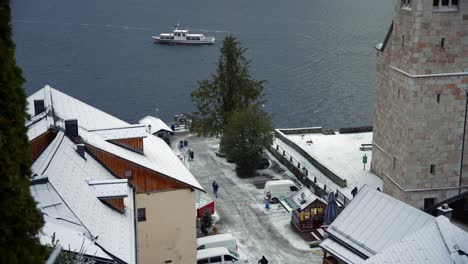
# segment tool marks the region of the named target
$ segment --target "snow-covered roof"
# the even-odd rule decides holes
[[[468,263],[468,233],[455,226],[444,216],[438,216],[434,222],[430,223],[412,234],[407,236],[400,241],[396,243],[379,253],[369,258],[363,263],[368,264],[401,263],[410,263],[457,264],[464,264]]]
[[[106,252],[128,263],[134,263],[136,256],[135,243],[134,212],[133,189],[127,185],[127,195],[124,199],[124,213],[120,213],[101,202],[97,197],[101,193],[88,182],[116,179],[100,163],[87,154],[84,159],[76,150],[76,145],[60,130],[56,137],[33,164],[32,168],[35,178],[47,176],[48,180],[75,217],[81,226],[87,230],[91,238],[97,238],[95,242],[98,246],[104,248]],[[66,213],[56,209],[55,213],[59,216]],[[44,210],[42,205],[41,210]]]
[[[98,134],[104,138],[106,140],[126,139],[135,138],[142,138],[147,136],[145,125],[140,124],[136,124],[134,125],[129,125],[121,127],[112,128],[108,128],[93,130],[89,130],[90,132],[94,132]]]
[[[348,248],[335,241],[331,239],[325,239],[321,244],[320,242],[320,247],[324,249],[340,259],[345,263],[361,263],[365,260],[364,259],[352,251]]]
[[[290,196],[285,198],[281,202],[285,208],[289,211],[296,210],[303,210],[313,202],[317,200],[321,201],[322,203],[327,204],[327,201],[315,195],[311,190],[306,187],[305,187]]]
[[[53,111],[54,115],[62,120],[75,119],[79,119],[79,125],[89,130],[96,129],[120,127],[128,126],[128,123],[102,111],[87,104],[77,99],[59,91],[47,85],[28,97],[27,99],[29,106],[27,110],[30,115],[34,117],[34,100],[44,100],[46,111]]]
[[[69,250],[73,252],[80,252],[81,249],[86,255],[94,256],[106,259],[113,259],[99,247],[92,242],[93,238],[90,232],[84,227],[80,221],[62,199],[50,182],[44,182],[36,184],[30,186],[31,193],[43,215],[45,223],[39,234],[39,238],[42,244],[47,245],[53,245],[53,237],[55,233],[55,242],[60,244],[65,250]]]
[[[435,221],[434,217],[386,194],[364,185],[359,191],[357,195],[332,223],[328,228],[327,231],[334,240],[352,248],[363,256],[370,257],[402,239],[404,237]]]
[[[162,130],[170,132],[174,132],[171,128],[166,125],[161,119],[151,116],[147,116],[138,121],[141,124],[145,124],[148,128],[150,124],[150,131],[148,131],[152,134],[156,133]]]
[[[126,179],[114,179],[112,180],[97,180],[89,181],[88,184],[94,188],[96,192],[96,197],[101,198],[123,197],[127,197],[128,195],[128,180]]]
[[[44,100],[45,109],[48,114],[55,116],[55,125],[64,129],[64,121],[70,119],[77,119],[78,121],[80,136],[89,144],[147,168],[158,172],[176,180],[180,181],[200,190],[205,191],[202,187],[191,173],[177,157],[167,144],[161,139],[145,132],[143,125],[132,125],[89,105],[88,105],[47,85],[27,98],[30,107],[34,105],[34,100]],[[147,133],[144,139],[144,146],[145,152],[143,155],[115,145],[106,141],[112,138],[123,136],[120,134],[133,135],[137,135],[142,137],[143,133]],[[34,109],[28,108],[29,115],[34,115]],[[129,132],[124,129],[120,128],[129,128]],[[117,131],[127,131],[121,133]]]
[[[35,121],[31,120],[31,121],[26,123],[27,129],[27,133],[29,141],[31,141],[43,134],[51,127],[53,126],[53,122],[52,118],[44,114],[41,114],[37,116],[41,118],[35,118]]]
[[[196,188],[204,191],[204,189],[182,162],[172,151],[165,141],[156,136],[150,134],[145,138],[143,140],[145,148],[145,153],[143,155],[108,142],[99,135],[95,133],[86,131],[82,129],[79,132],[84,142],[95,147],[142,166],[151,170],[156,171],[169,177],[187,184]]]

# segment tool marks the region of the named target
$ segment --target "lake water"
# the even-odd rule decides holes
[[[12,0],[14,38],[18,63],[23,70],[28,95],[47,84],[129,122],[135,122],[142,116],[159,114],[165,121],[170,122],[174,114],[193,111],[190,93],[197,88],[197,80],[207,79],[214,73],[223,37],[233,33],[247,50],[246,56],[251,60],[250,70],[253,78],[266,80],[266,109],[272,116],[275,127],[323,126],[332,128],[372,124],[375,94],[375,45],[383,40],[392,19],[394,1],[382,0],[189,0],[182,1],[136,0],[84,0],[80,1],[60,0]],[[212,46],[169,46],[152,44],[151,35],[170,31],[177,22],[193,31],[215,36],[218,41]]]

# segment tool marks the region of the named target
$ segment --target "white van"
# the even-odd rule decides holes
[[[215,235],[203,237],[197,239],[197,250],[212,248],[219,247],[223,247],[227,248],[227,249],[237,253],[238,249],[237,242],[235,238],[230,234],[218,234],[220,235]]]
[[[212,248],[197,250],[197,264],[216,263],[223,263],[230,264],[238,262],[248,262],[248,260],[242,259],[239,258],[237,253],[234,252],[224,247],[215,247],[217,248]]]
[[[269,192],[271,196],[271,203],[275,203],[279,202],[279,200],[289,196],[298,191],[298,187],[290,180],[275,180],[271,181],[267,181],[265,184],[264,191],[264,198],[266,199],[268,195]]]

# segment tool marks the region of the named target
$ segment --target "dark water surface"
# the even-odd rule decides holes
[[[375,44],[382,41],[391,22],[394,1],[386,0],[189,0],[183,1],[135,0],[12,0],[13,28],[18,64],[23,68],[28,95],[47,84],[129,122],[134,122],[148,114],[155,115],[157,107],[164,121],[171,121],[173,114],[195,110],[189,95],[197,86],[196,81],[207,78],[214,72],[223,37],[233,33],[248,50],[247,56],[251,61],[251,73],[254,78],[266,80],[266,110],[271,113],[276,127],[320,126],[335,127],[372,124],[375,90]],[[152,44],[151,35],[170,31],[177,21],[195,31],[218,38],[214,46],[168,46]]]

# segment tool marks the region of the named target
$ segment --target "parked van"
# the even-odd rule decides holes
[[[236,253],[224,247],[215,247],[217,248],[212,248],[197,250],[197,264],[215,263],[220,264],[218,263],[223,263],[230,264],[238,262],[248,262],[248,260],[242,259],[240,259]]]
[[[265,184],[264,191],[264,196],[265,200],[268,196],[269,192],[271,196],[271,203],[275,203],[279,202],[279,200],[291,195],[296,192],[298,191],[298,189],[294,183],[290,180],[275,180],[271,181],[267,181]]]
[[[203,237],[197,239],[197,250],[212,248],[219,247],[223,247],[227,248],[227,249],[237,253],[238,249],[237,242],[235,238],[230,234],[218,234],[220,235],[215,235]]]

